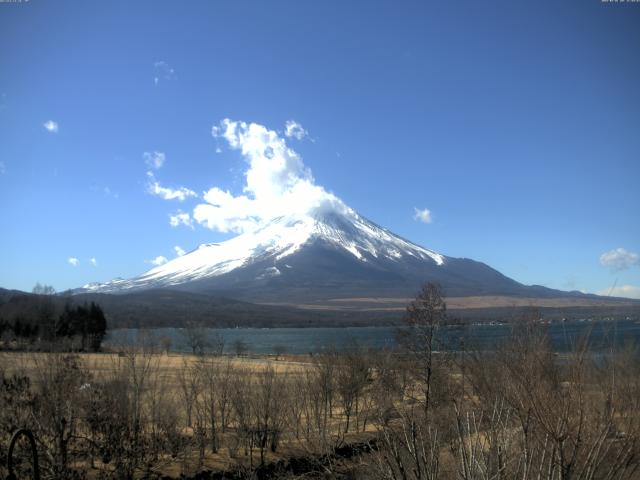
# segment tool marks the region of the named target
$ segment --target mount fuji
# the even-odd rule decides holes
[[[485,264],[470,259],[449,257],[417,245],[377,225],[346,206],[340,209],[319,209],[312,213],[296,214],[274,218],[256,229],[220,243],[203,244],[196,249],[131,279],[116,279],[106,283],[92,283],[78,289],[73,293],[102,293],[121,294],[160,289],[174,290],[202,294],[215,294],[258,303],[316,303],[334,299],[412,296],[421,284],[428,281],[438,282],[448,297],[485,296],[563,297],[581,295],[577,292],[568,293],[537,286],[526,286],[511,279]]]
[[[98,301],[111,317],[113,325],[178,325],[192,321],[221,325],[297,326],[362,324],[391,319],[395,320],[425,281],[441,284],[449,310],[464,311],[464,315],[484,315],[503,308],[505,315],[513,315],[513,308],[563,309],[559,314],[563,319],[567,308],[577,308],[580,315],[603,304],[603,297],[521,284],[483,263],[469,259],[450,257],[411,242],[361,216],[338,197],[316,182],[311,172],[291,145],[304,139],[307,133],[298,123],[286,122],[284,133],[262,125],[227,119],[212,127],[212,135],[218,143],[241,155],[246,165],[242,189],[237,194],[214,185],[200,195],[186,188],[198,201],[190,212],[181,212],[188,222],[171,220],[171,226],[196,224],[218,232],[238,231],[242,234],[223,242],[206,244],[133,278],[88,284],[71,292],[85,301]],[[167,200],[178,199],[185,189],[175,190],[161,186],[155,172],[163,165],[151,165],[148,174],[147,192]],[[617,305],[628,300],[607,299]],[[297,126],[298,136],[289,129]]]

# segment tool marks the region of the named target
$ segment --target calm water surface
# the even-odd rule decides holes
[[[393,348],[396,344],[397,327],[347,327],[345,328],[276,328],[268,329],[246,328],[224,329],[206,329],[208,335],[219,334],[224,338],[225,352],[232,353],[234,341],[242,340],[247,346],[250,353],[270,354],[283,347],[288,353],[299,354],[313,353],[328,349],[344,350],[359,347],[379,349],[384,348]],[[548,333],[554,349],[558,351],[567,351],[581,338],[588,334],[593,349],[597,350],[631,343],[640,344],[640,322],[629,320],[623,321],[599,322],[577,321],[560,323],[544,326]],[[512,330],[512,325],[471,325],[464,327],[445,327],[440,330],[439,341],[442,349],[454,350],[459,349],[462,340],[467,348],[491,349],[509,337]],[[190,351],[183,330],[174,327],[142,331],[135,329],[119,329],[110,332],[105,344],[113,347],[139,344],[145,338],[159,339],[163,337],[171,337],[171,350],[178,352]]]

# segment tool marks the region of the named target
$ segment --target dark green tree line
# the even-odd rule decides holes
[[[55,334],[58,338],[65,337],[69,338],[78,337],[81,342],[80,348],[82,351],[89,350],[96,351],[100,349],[101,342],[106,334],[106,320],[103,312],[100,306],[93,302],[89,305],[85,304],[73,308],[67,304],[57,323],[57,328]]]

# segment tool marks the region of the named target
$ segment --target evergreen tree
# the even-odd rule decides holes
[[[37,321],[40,326],[43,333],[46,338],[52,340],[56,337],[56,333],[58,329],[57,324],[56,307],[54,299],[55,293],[56,293],[54,288],[50,286],[37,283],[31,292],[35,294],[34,302],[35,301],[37,312]]]
[[[72,309],[69,303],[67,303],[62,314],[60,316],[56,326],[56,330],[55,334],[56,338],[67,337],[72,336],[71,326],[73,322],[74,311]]]
[[[15,337],[22,337],[23,335],[23,323],[22,318],[18,316],[15,320],[13,326],[13,330]]]
[[[88,307],[87,304],[77,306],[74,308],[67,304],[57,323],[56,338],[64,338],[79,337],[81,342],[80,349],[83,350],[91,349],[93,351],[98,351],[106,334],[106,320],[102,308],[97,304],[92,302]]]
[[[92,302],[89,308],[88,317],[89,320],[87,332],[89,336],[90,348],[94,351],[98,351],[105,336],[107,327],[106,323],[106,319],[103,311],[99,305]]]

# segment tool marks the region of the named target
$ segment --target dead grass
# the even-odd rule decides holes
[[[272,356],[260,356],[256,355],[239,357],[226,355],[217,357],[207,356],[203,357],[194,355],[172,353],[168,354],[151,354],[152,360],[157,367],[160,377],[167,378],[177,378],[178,372],[186,366],[194,365],[203,358],[210,362],[225,364],[230,361],[233,367],[256,373],[262,373],[270,367],[274,369],[276,373],[293,375],[305,373],[312,365],[308,356],[300,356],[290,355],[282,356],[277,360]],[[46,363],[48,358],[55,356],[65,356],[69,353],[17,352],[0,352],[0,363],[6,374],[20,373],[33,378],[37,366]],[[100,377],[113,370],[114,366],[122,362],[125,354],[111,353],[77,353],[83,366],[88,369],[90,373]]]
[[[514,307],[565,308],[586,307],[629,306],[638,305],[632,300],[617,299],[568,297],[562,298],[543,298],[500,296],[471,296],[467,297],[446,297],[447,309],[455,310]],[[309,310],[346,311],[353,310],[376,311],[404,311],[411,298],[395,297],[356,297],[352,298],[337,298],[315,303],[297,304],[269,303],[269,305],[285,305]]]

